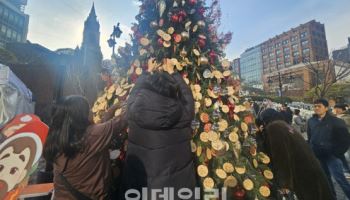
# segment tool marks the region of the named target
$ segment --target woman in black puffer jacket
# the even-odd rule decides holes
[[[129,127],[128,146],[125,167],[123,172],[125,189],[136,189],[140,191],[144,187],[151,189],[161,189],[170,187],[175,189],[175,195],[177,189],[184,188],[194,189],[195,185],[195,173],[193,160],[193,156],[190,143],[192,136],[191,122],[194,117],[194,102],[191,90],[186,84],[180,74],[176,73],[171,75],[166,72],[156,72],[153,74],[147,74],[140,77],[130,95],[128,102],[128,119]]]

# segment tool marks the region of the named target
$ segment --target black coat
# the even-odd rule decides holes
[[[274,179],[280,188],[287,188],[295,192],[299,200],[331,200],[333,199],[329,184],[328,183],[327,178],[323,171],[319,162],[313,153],[311,149],[302,136],[289,125],[282,121],[275,121],[267,126],[265,132],[266,136],[265,145],[267,153],[271,158],[272,168],[274,175]]]
[[[326,157],[330,155],[341,156],[346,152],[349,147],[350,141],[350,136],[344,121],[328,113],[327,113],[325,117],[320,121],[317,116],[314,116],[308,120],[307,129],[308,141],[317,157]]]
[[[191,123],[194,117],[194,101],[191,91],[179,74],[173,74],[172,76],[179,85],[180,91],[183,97],[179,99],[166,97],[152,90],[152,86],[148,80],[150,75],[145,75],[139,78],[128,100],[128,117],[129,129],[128,146],[124,171],[124,183],[127,189],[133,188],[138,189],[142,187],[155,188],[173,187],[176,188],[195,188],[195,173],[193,159],[190,143],[192,135]]]

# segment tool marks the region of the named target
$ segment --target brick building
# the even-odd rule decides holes
[[[328,49],[324,25],[313,20],[274,37],[261,44],[262,55],[263,77],[264,91],[271,91],[270,84],[267,83],[267,80],[272,80],[276,75],[279,71],[282,76],[282,82],[288,82],[288,74],[298,78],[293,81],[301,81],[310,82],[311,77],[310,73],[303,63],[307,63],[326,60],[329,59]],[[294,92],[289,92],[289,95],[294,96],[303,95],[305,91],[309,90],[314,85],[298,83],[299,84],[294,84],[293,88]],[[288,87],[287,83],[286,87]]]

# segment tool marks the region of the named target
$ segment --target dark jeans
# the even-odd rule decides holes
[[[350,185],[346,178],[345,178],[343,170],[343,166],[342,161],[338,158],[334,156],[327,156],[325,157],[318,157],[319,160],[327,176],[329,182],[331,186],[332,192],[334,193],[334,197],[336,193],[334,187],[331,177],[332,176],[340,186],[347,197],[349,200],[350,198]]]

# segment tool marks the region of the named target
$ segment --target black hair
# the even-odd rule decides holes
[[[262,126],[260,125],[266,126],[271,123],[271,122],[280,120],[285,121],[286,121],[284,116],[279,112],[271,108],[269,108],[260,113],[256,120],[256,125],[258,126]]]
[[[83,147],[83,137],[85,134],[87,127],[91,124],[89,120],[89,114],[90,110],[88,101],[85,97],[79,96],[73,95],[75,96],[68,96],[62,99],[55,103],[52,109],[51,115],[51,119],[49,127],[49,132],[44,148],[43,155],[47,162],[54,163],[58,155],[62,155],[62,154],[68,158],[73,158]]]
[[[338,108],[343,110],[344,111],[348,110],[346,109],[347,105],[345,104],[336,104],[334,108]]]
[[[183,97],[182,96],[180,92],[179,85],[173,76],[166,72],[159,72],[157,71],[152,74],[148,76],[146,83],[143,87],[144,87],[157,93],[167,97],[176,99],[180,99]]]
[[[322,104],[326,107],[330,106],[329,105],[328,101],[326,99],[320,98],[322,99],[318,99],[314,101],[314,104]]]
[[[295,109],[294,112],[295,115],[299,115],[300,114],[300,110],[299,109]]]

